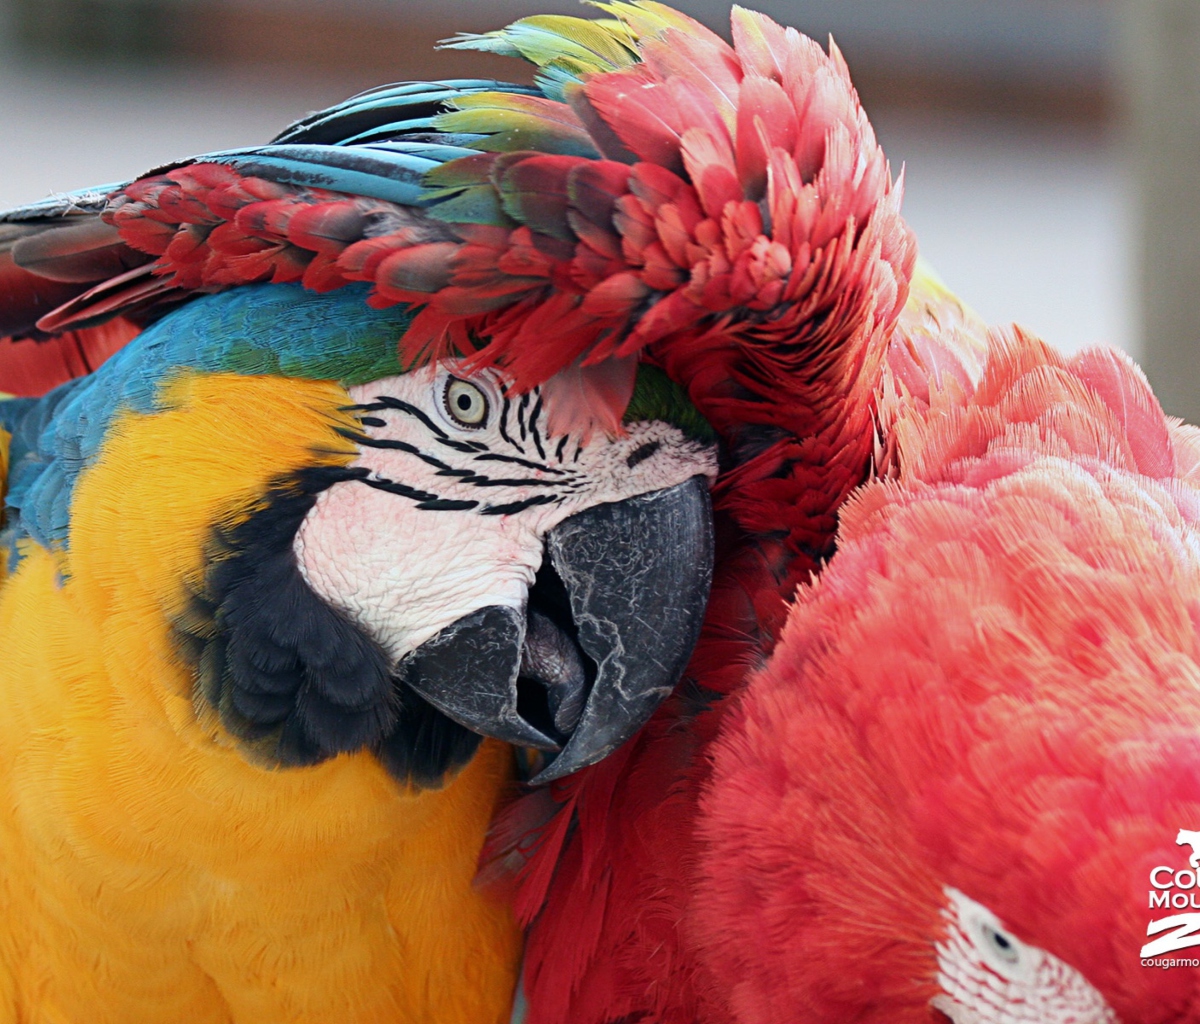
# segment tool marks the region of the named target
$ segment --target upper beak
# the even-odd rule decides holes
[[[546,536],[547,555],[524,616],[512,608],[489,605],[454,623],[406,657],[401,667],[404,680],[439,710],[471,730],[519,745],[556,752],[531,782],[545,783],[602,759],[644,725],[681,676],[699,634],[709,593],[713,559],[712,511],[706,479],[696,477],[674,487],[595,507],[567,518]]]

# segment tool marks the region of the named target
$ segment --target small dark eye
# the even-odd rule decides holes
[[[480,389],[470,382],[451,377],[446,385],[443,401],[447,414],[457,423],[465,427],[478,429],[486,425],[489,408],[487,397]]]
[[[1016,941],[1001,931],[985,923],[981,928],[982,935],[985,942],[1001,959],[1008,963],[1016,963],[1019,958],[1019,951]]]

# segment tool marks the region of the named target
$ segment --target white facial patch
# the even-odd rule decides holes
[[[937,946],[940,994],[932,1000],[932,1005],[956,1024],[1120,1024],[1101,994],[1077,970],[1040,948],[1023,943],[1010,933],[992,912],[954,888],[946,887],[947,906],[942,912],[947,924],[947,935]]]
[[[542,560],[545,535],[569,516],[593,506],[675,486],[699,474],[716,478],[715,451],[664,422],[633,423],[623,437],[548,436],[539,393],[508,396],[498,374],[488,371],[460,377],[444,364],[350,388],[351,397],[361,415],[360,454],[350,468],[363,470],[363,478],[336,483],[321,493],[296,534],[294,548],[301,572],[309,586],[326,601],[347,613],[397,661],[458,619],[488,605],[522,608]]]

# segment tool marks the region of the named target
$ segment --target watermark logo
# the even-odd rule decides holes
[[[1159,936],[1144,944],[1140,952],[1143,966],[1161,968],[1184,966],[1200,968],[1200,952],[1194,958],[1173,958],[1164,955],[1200,946],[1200,895],[1197,891],[1197,875],[1200,870],[1200,831],[1180,829],[1176,839],[1177,845],[1192,847],[1187,868],[1175,868],[1165,865],[1152,868],[1149,878],[1151,887],[1148,894],[1149,909],[1191,910],[1195,912],[1174,914],[1150,921],[1147,926],[1147,937]]]
[[[1200,869],[1200,831],[1192,831],[1180,829],[1177,835],[1176,844],[1182,846],[1186,845],[1192,847],[1192,852],[1189,858],[1189,864],[1192,870]]]

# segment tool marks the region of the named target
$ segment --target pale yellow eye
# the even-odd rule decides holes
[[[444,403],[447,413],[456,423],[469,428],[480,428],[486,425],[489,408],[487,397],[480,389],[470,382],[450,377],[444,392]]]

